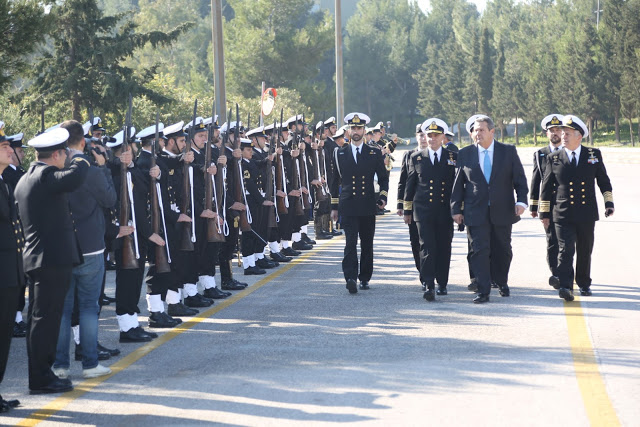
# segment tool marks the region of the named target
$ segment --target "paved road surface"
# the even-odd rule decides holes
[[[118,344],[114,309],[107,306],[101,320],[100,342],[121,348],[123,355],[107,363],[115,370],[111,377],[82,382],[80,364],[74,361],[71,374],[77,390],[62,396],[27,396],[25,340],[13,341],[8,371],[0,390],[5,398],[20,398],[22,406],[0,417],[0,424],[53,424],[150,426],[216,423],[224,425],[286,425],[315,424],[537,426],[640,425],[640,299],[636,242],[640,235],[640,153],[622,149],[604,149],[604,156],[613,184],[617,210],[615,216],[597,223],[593,268],[593,296],[566,305],[548,285],[541,223],[527,216],[513,230],[514,257],[510,278],[512,297],[502,298],[494,291],[489,305],[473,305],[467,289],[466,235],[455,232],[449,295],[429,304],[423,300],[409,248],[407,229],[398,216],[388,214],[378,219],[375,243],[375,270],[370,290],[348,295],[340,271],[343,238],[322,243],[291,266],[282,267],[266,277],[252,278],[252,286],[171,332],[161,331],[161,337],[148,345]],[[532,149],[519,152],[530,176]],[[392,189],[397,183],[398,167],[392,174]],[[395,191],[391,191],[391,207],[395,205]],[[108,293],[113,295],[112,273]]]

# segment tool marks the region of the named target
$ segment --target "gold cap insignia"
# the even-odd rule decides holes
[[[553,116],[552,120],[550,122],[551,125],[557,125],[561,124],[560,120],[556,117],[558,116]]]
[[[434,120],[430,125],[429,128],[431,130],[437,130],[438,128],[438,126]]]
[[[5,136],[5,133],[3,128],[0,128],[0,136]]]
[[[566,123],[568,125],[569,125],[573,124],[573,120],[570,118],[569,118]]]
[[[354,115],[353,120],[352,118],[352,123],[359,124],[361,121],[358,115]]]
[[[102,127],[102,123],[100,119],[97,124],[98,127]]]

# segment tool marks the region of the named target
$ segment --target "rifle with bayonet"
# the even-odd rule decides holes
[[[136,229],[135,218],[135,213],[133,210],[133,202],[131,176],[127,165],[121,162],[120,183],[120,208],[119,225],[126,226],[132,225]],[[139,267],[137,251],[137,230],[134,230],[133,234],[127,235],[122,237],[122,258],[121,269],[136,269]],[[132,97],[129,93],[129,102],[124,124],[122,150],[123,153],[129,150],[129,143],[131,126],[132,106]]]
[[[155,245],[154,251],[156,271],[158,273],[167,273],[171,271],[170,264],[170,257],[168,236],[166,230],[166,225],[163,208],[162,195],[159,182],[151,178],[150,199],[152,232],[158,235],[162,235],[165,242],[165,246]],[[159,143],[159,111],[156,112],[155,137],[152,144],[152,152],[150,168],[153,169],[156,165],[156,157],[157,147]],[[161,224],[163,232],[161,234]]]
[[[193,186],[193,168],[191,164],[184,162],[183,171],[183,202],[181,207],[181,212],[191,217],[191,223],[183,223],[180,245],[180,250],[185,251],[193,251],[196,239],[195,226],[196,219],[194,213]],[[183,156],[191,151],[191,143],[195,126],[195,122],[197,115],[197,98],[194,104],[194,108],[191,123],[183,152]]]
[[[292,163],[291,180],[292,190],[300,190],[302,184],[301,180],[299,159],[303,156],[300,152],[296,158],[292,156]],[[296,113],[293,133],[291,143],[291,150],[299,150],[298,121],[297,115]],[[295,208],[295,215],[298,216],[304,215],[303,195],[299,196],[293,196]]]
[[[306,159],[306,143],[304,143],[305,134],[304,127],[305,120],[304,119],[304,113],[302,119],[303,132],[301,136],[301,142],[304,144],[305,148],[300,150],[300,154],[298,160],[300,166],[300,170],[301,186],[306,188],[309,193],[307,194],[302,193],[301,196],[304,210],[308,210],[311,209],[311,198],[309,178],[308,173]]]
[[[241,231],[249,231],[251,228],[246,211],[247,205],[245,202],[245,194],[242,167],[242,157],[236,160],[235,157],[232,157],[232,172],[234,187],[234,200],[245,205],[245,210],[239,211],[239,227]],[[240,141],[239,130],[240,126],[239,113],[239,107],[236,103],[236,123],[234,131],[234,135],[233,150],[240,149]]]
[[[274,202],[274,207],[268,207],[267,228],[277,228],[277,222],[276,214],[277,210],[277,201],[274,193],[275,191],[274,172],[273,167],[272,156],[275,152],[277,143],[275,133],[276,122],[274,120],[274,127],[271,134],[269,148],[267,154],[267,164],[265,181],[266,185],[265,192],[265,199]]]
[[[285,174],[282,156],[281,154],[276,154],[276,187],[277,191],[282,191],[287,193],[286,188]],[[286,194],[284,197],[277,197],[277,212],[280,214],[288,214],[288,199]],[[281,114],[277,132],[275,150],[281,143],[282,135],[283,109],[281,109]]]
[[[212,155],[212,149],[216,109],[214,100],[212,110],[212,121],[209,126],[208,135],[205,151],[205,169],[204,173],[205,191],[205,209],[209,210],[213,210],[213,205],[215,202],[215,212],[217,215],[216,219],[211,218],[207,218],[207,242],[224,242],[225,240],[219,221],[220,212],[220,208],[218,200],[222,194],[217,190],[218,183],[216,179],[218,175],[222,175],[222,170],[218,166],[216,176],[210,176],[206,170],[211,165]],[[214,198],[214,191],[215,193],[215,201]]]
[[[319,143],[323,141],[325,116],[323,113],[323,116],[317,140],[318,148],[314,150],[315,158],[314,179],[320,181],[321,185],[315,187],[315,191],[316,201],[321,202],[325,201],[327,199],[326,182],[326,178],[323,173],[326,168],[325,165],[324,148],[319,146]]]

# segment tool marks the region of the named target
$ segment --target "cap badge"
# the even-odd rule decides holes
[[[429,128],[431,130],[437,130],[438,128],[438,126],[434,120],[430,125]]]
[[[573,120],[570,118],[569,118],[566,123],[566,124],[570,125],[573,124]]]
[[[359,124],[361,121],[358,115],[354,115],[353,120],[352,118],[352,123],[357,124]]]
[[[553,116],[553,117],[550,123],[552,125],[559,125],[560,123],[559,118],[558,120],[557,116]]]

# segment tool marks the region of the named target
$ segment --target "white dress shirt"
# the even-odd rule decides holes
[[[357,159],[356,154],[358,150],[359,149],[361,156],[362,154],[362,149],[364,144],[362,143],[358,146],[354,145],[356,144],[351,144],[352,149],[352,153],[355,161],[357,164]]]
[[[576,161],[578,164],[581,151],[581,143],[576,150],[572,151],[565,147],[564,148],[565,152],[566,151],[568,158],[571,163],[572,160],[572,153],[575,152]]]
[[[440,161],[442,160],[442,147],[440,147],[437,151],[433,151],[429,146],[428,150],[429,156],[432,163],[433,165],[434,163],[434,155],[437,154],[439,162]]]

